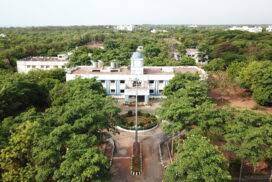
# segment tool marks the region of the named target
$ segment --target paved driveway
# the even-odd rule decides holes
[[[143,172],[141,176],[130,176],[130,158],[132,149],[132,145],[134,140],[134,133],[124,132],[121,131],[120,134],[113,135],[113,139],[115,140],[116,148],[116,152],[113,161],[111,170],[112,176],[112,182],[132,182],[136,181],[151,182],[162,182],[162,177],[163,169],[160,163],[159,156],[159,144],[162,139],[165,136],[159,127],[147,133],[139,133],[139,140],[141,144],[143,156]]]

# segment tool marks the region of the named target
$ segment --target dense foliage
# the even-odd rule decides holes
[[[177,181],[191,182],[206,181],[222,182],[223,181],[230,181],[231,177],[228,171],[228,166],[227,161],[217,147],[213,146],[208,139],[204,137],[200,134],[194,131],[192,131],[183,142],[183,143],[178,146],[178,151],[176,155],[176,159],[166,170],[164,177],[164,181],[174,182]]]
[[[200,60],[207,56],[210,62],[204,67],[209,72],[226,71],[230,79],[251,92],[253,97],[260,105],[272,106],[272,33],[254,33],[235,31],[226,31],[218,27],[203,27],[195,29],[186,28],[181,26],[171,26],[159,27],[168,30],[153,34],[148,26],[137,27],[137,31],[129,32],[122,32],[114,31],[112,27],[81,27],[49,27],[27,28],[0,28],[0,32],[7,36],[0,37],[0,138],[0,160],[2,181],[91,181],[104,179],[108,174],[109,162],[99,148],[104,130],[112,128],[117,119],[118,110],[113,100],[105,96],[102,85],[94,80],[77,80],[65,83],[65,70],[39,71],[33,71],[27,74],[19,74],[15,72],[16,66],[16,60],[30,56],[55,56],[60,53],[69,51],[73,53],[70,58],[69,67],[81,65],[90,65],[92,60],[96,61],[102,60],[106,66],[113,60],[120,65],[129,65],[131,54],[139,45],[144,46],[145,64],[150,66],[195,65],[194,59],[185,56],[186,48],[197,48],[201,51]],[[165,88],[164,93],[167,97],[159,111],[160,117],[164,120],[163,129],[168,133],[174,134],[184,130],[190,130],[196,127],[201,129],[205,138],[199,135],[188,137],[187,142],[180,146],[176,162],[167,170],[165,178],[171,181],[190,180],[189,173],[199,171],[193,166],[203,164],[203,173],[193,175],[212,182],[214,171],[209,176],[205,171],[208,167],[202,160],[207,154],[208,160],[213,154],[211,169],[217,170],[222,169],[220,174],[222,180],[228,179],[224,158],[207,138],[223,142],[221,150],[231,152],[240,162],[242,166],[246,161],[256,167],[258,162],[271,160],[272,116],[248,111],[242,111],[234,109],[216,107],[208,96],[208,87],[206,81],[200,81],[198,76],[190,74],[179,74]],[[182,58],[175,61],[173,53],[178,53]],[[197,158],[196,163],[190,162]],[[193,167],[187,169],[184,165]],[[174,175],[179,173],[179,178]]]
[[[60,70],[56,69],[57,70],[45,71],[33,71],[28,74],[19,74],[8,71],[0,70],[0,83],[1,87],[0,94],[0,120],[8,116],[12,116],[17,114],[25,110],[30,107],[34,107],[39,110],[43,110],[50,104],[49,91],[53,88],[56,83],[64,82],[65,78],[64,70]]]
[[[249,63],[246,67],[242,68],[240,73],[239,75],[239,79],[242,86],[249,89],[253,92],[253,96],[254,98],[259,104],[264,105],[272,105],[272,62],[269,61],[259,62],[254,61],[254,62]]]
[[[110,98],[106,97],[102,85],[94,79],[79,79],[62,84],[63,79],[56,71],[44,72],[40,71],[22,75],[18,74],[15,78],[8,80],[12,86],[18,90],[14,90],[4,93],[10,93],[9,98],[3,98],[3,101],[13,99],[21,102],[25,110],[35,105],[28,102],[32,100],[43,100],[41,96],[26,98],[27,91],[31,95],[36,93],[40,94],[45,92],[46,96],[45,98],[48,103],[46,110],[41,112],[37,109],[32,108],[19,114],[19,110],[16,110],[16,114],[4,113],[11,116],[5,118],[1,123],[1,145],[0,162],[3,181],[85,181],[102,180],[107,178],[109,173],[109,161],[101,151],[99,147],[102,141],[104,131],[112,129],[117,120],[119,109],[115,106],[115,102]],[[32,83],[37,87],[45,88],[40,90],[36,90],[32,88],[28,90],[18,86],[17,79],[22,80],[25,78],[33,78]],[[18,95],[12,96],[17,92],[24,92],[22,98],[28,101],[18,100]],[[46,84],[44,80],[49,80]]]
[[[224,146],[220,146],[222,151],[227,151],[233,154],[234,158],[228,159],[232,162],[235,162],[235,159],[239,159],[241,166],[246,162],[256,167],[259,162],[265,161],[269,161],[272,159],[271,152],[272,141],[270,136],[272,131],[272,116],[268,114],[263,114],[248,110],[241,110],[230,108],[219,108],[207,97],[207,85],[202,81],[196,80],[192,80],[188,77],[188,81],[184,81],[184,76],[177,75],[172,82],[173,86],[181,81],[185,84],[177,90],[164,101],[158,112],[163,121],[163,128],[166,133],[174,134],[184,130],[190,131],[193,128],[197,128],[202,131],[202,134],[209,138],[214,142],[223,142]],[[183,152],[177,154],[176,159],[177,161],[172,164],[166,176],[166,177],[173,180],[176,179],[173,174],[180,174],[178,173],[184,169],[179,164],[186,164],[186,159]],[[190,177],[188,172],[183,174],[187,177]],[[195,154],[201,157],[201,153]],[[242,175],[242,167],[240,171]],[[191,146],[195,150],[196,149]]]
[[[210,58],[210,60],[216,59],[210,63],[215,65],[214,69],[226,69],[232,62],[243,62],[249,59],[253,60],[272,60],[272,44],[271,46],[272,35],[268,33],[254,33],[234,31],[226,31],[221,28],[213,28],[206,27],[195,29],[190,29],[176,26],[175,28],[169,27],[163,27],[168,31],[154,34],[150,33],[150,27],[138,27],[138,30],[133,32],[119,32],[113,31],[112,27],[51,27],[29,28],[2,28],[0,31],[8,36],[0,38],[0,66],[6,68],[15,66],[15,60],[24,57],[38,55],[51,56],[56,55],[61,52],[72,50],[77,46],[84,46],[88,49],[81,50],[76,57],[83,61],[75,60],[77,64],[86,64],[87,54],[92,53],[91,59],[98,60],[102,60],[108,63],[112,60],[116,60],[122,65],[128,65],[132,50],[133,52],[138,45],[143,45],[147,65],[176,65],[193,64],[189,59],[183,58],[186,48],[197,48]],[[182,56],[181,61],[175,61],[172,55],[176,52]]]

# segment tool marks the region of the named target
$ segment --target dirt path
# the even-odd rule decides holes
[[[113,163],[111,170],[112,176],[112,182],[135,182],[139,181],[148,182],[162,182],[162,175],[163,169],[160,163],[159,156],[158,147],[159,149],[159,144],[164,135],[159,127],[154,130],[147,133],[139,133],[139,140],[141,144],[143,156],[143,172],[141,176],[130,176],[130,162],[131,150],[132,150],[131,146],[134,140],[134,133],[125,132],[121,132],[113,136],[116,143],[116,152],[114,156]]]

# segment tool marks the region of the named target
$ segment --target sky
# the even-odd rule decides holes
[[[272,24],[272,0],[0,0],[0,26],[43,26],[50,25],[54,26],[63,25],[98,25],[135,24]]]

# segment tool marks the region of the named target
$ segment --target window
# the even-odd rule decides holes
[[[104,84],[105,82],[105,80],[101,80],[101,83]]]
[[[141,81],[133,81],[133,87],[139,86],[137,87],[141,86]]]
[[[162,94],[163,92],[163,90],[159,90],[159,94]]]
[[[49,68],[49,65],[46,65],[46,68]]]
[[[92,72],[100,72],[100,70],[92,70]]]
[[[111,94],[115,94],[115,89],[111,89],[110,92]]]
[[[57,64],[56,66],[55,64],[54,68],[58,68]]]
[[[150,95],[151,94],[154,94],[154,90],[149,90]]]
[[[123,94],[124,92],[123,88],[122,90],[121,88],[120,93]]]
[[[110,70],[110,72],[118,72],[118,70]]]
[[[37,67],[33,65],[32,68],[36,68]]]
[[[154,80],[150,80],[149,83],[150,84],[154,84]]]
[[[165,82],[162,80],[159,81],[160,85],[161,84]]]
[[[44,68],[44,65],[41,65],[41,68]]]
[[[115,80],[113,80],[109,81],[113,84],[115,83]]]
[[[120,84],[121,82],[122,84],[125,83],[125,80],[120,80]]]
[[[30,68],[30,65],[27,65],[27,68]]]

